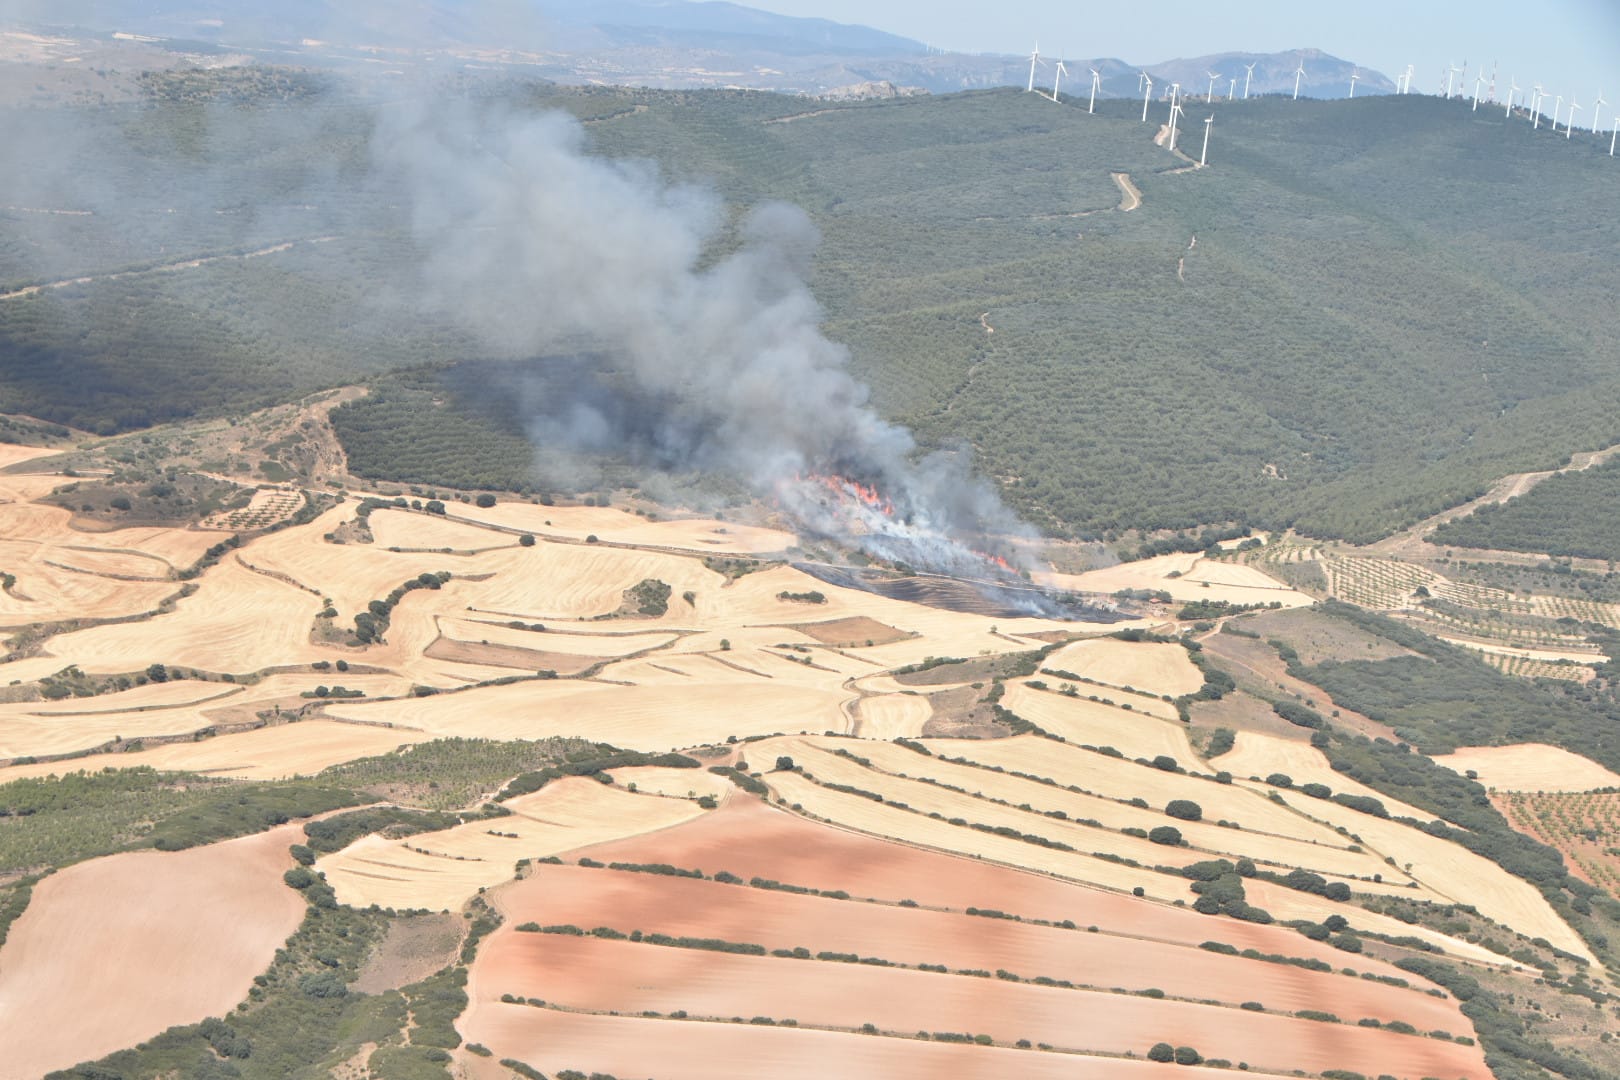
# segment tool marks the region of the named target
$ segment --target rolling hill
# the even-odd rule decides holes
[[[736,206],[783,198],[807,209],[825,237],[811,278],[832,338],[848,343],[882,410],[934,444],[965,439],[1014,505],[1047,532],[1086,535],[1235,521],[1366,541],[1479,493],[1491,479],[1612,442],[1620,387],[1612,343],[1594,317],[1616,285],[1615,230],[1605,215],[1612,163],[1595,141],[1554,139],[1513,118],[1423,96],[1315,103],[1265,99],[1215,109],[1208,170],[1194,170],[1151,139],[1168,108],[1106,103],[1097,115],[1011,90],[816,108],[772,95],[532,88],[505,90],[525,109],[562,108],[583,117],[592,153],[657,161],[668,177],[707,184]],[[4,116],[13,146],[54,144],[14,202],[92,212],[81,217],[6,211],[0,257],[8,292],[79,276],[98,279],[0,300],[1,386],[18,411],[107,432],[188,413],[232,410],[383,369],[476,356],[476,343],[408,302],[421,280],[395,178],[370,166],[371,108],[328,80],[272,104],[236,106],[224,124],[210,83],[155,80],[149,106]],[[1114,173],[1128,175],[1143,204],[1125,213]],[[1202,115],[1189,108],[1183,150],[1200,150]],[[112,274],[225,255],[188,271]],[[128,177],[118,188],[90,187],[89,175]]]

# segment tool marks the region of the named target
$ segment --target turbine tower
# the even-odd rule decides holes
[[[1352,99],[1354,98],[1356,83],[1360,78],[1358,69],[1354,69],[1350,80],[1349,98]]]
[[[1482,72],[1476,77],[1476,88],[1473,101],[1472,111],[1477,111],[1481,98],[1481,93],[1486,79]]]
[[[1599,131],[1599,114],[1602,106],[1609,103],[1602,97],[1600,89],[1593,107],[1594,113],[1592,123],[1592,129],[1595,134]]]
[[[1212,113],[1205,121],[1206,128],[1203,143],[1203,147],[1199,164],[1200,169],[1207,164],[1207,152],[1210,132],[1214,117]]]
[[[1062,60],[1057,59],[1054,74],[1054,85],[1051,99],[1055,102],[1059,102],[1059,88],[1062,77],[1067,74],[1067,70]]]
[[[1221,76],[1216,72],[1208,72],[1209,80],[1209,85],[1206,98],[1206,104],[1213,104],[1213,94],[1215,83]]]
[[[1553,113],[1552,131],[1556,134],[1558,118],[1562,108],[1563,95],[1556,95],[1555,106]]]
[[[1177,119],[1184,111],[1179,104],[1172,104],[1170,114],[1168,149],[1173,153],[1175,150],[1175,144],[1178,132],[1177,125]]]
[[[1572,97],[1572,102],[1568,119],[1566,122],[1566,139],[1570,139],[1572,136],[1573,123],[1576,112],[1582,108]]]
[[[1296,81],[1293,94],[1293,101],[1298,99],[1301,81],[1305,73],[1303,66],[1303,58],[1301,54],[1296,71]]]
[[[1100,73],[1094,68],[1090,69],[1093,78],[1091,86],[1090,101],[1088,105],[1088,114],[1094,113],[1094,105],[1096,93],[1099,87],[1100,81]]]
[[[1533,122],[1533,130],[1538,129],[1540,114],[1539,110],[1540,104],[1545,95],[1541,84],[1536,84],[1533,88],[1532,102],[1530,110]]]
[[[1144,96],[1144,101],[1141,122],[1146,122],[1148,110],[1152,89],[1152,81],[1150,76],[1144,71],[1140,72],[1139,85],[1145,85]]]
[[[1617,116],[1611,138],[1611,145],[1610,156],[1614,158],[1616,149],[1616,143],[1620,138],[1620,116]]]
[[[1460,72],[1465,71],[1466,63],[1464,68],[1459,68],[1454,65],[1448,65],[1446,85],[1444,94],[1445,98],[1449,100],[1452,95],[1452,89],[1453,77]]]
[[[1229,102],[1234,100],[1235,94],[1236,79],[1234,75],[1233,77],[1230,77],[1227,101]]]
[[[1507,97],[1507,102],[1505,112],[1505,118],[1510,118],[1513,105],[1513,98],[1518,93],[1521,88],[1517,86],[1516,82],[1510,77],[1510,88]]]
[[[1415,73],[1415,65],[1409,63],[1407,68],[1402,77],[1404,84],[1398,92],[1402,94],[1410,94],[1411,90],[1411,81]]]
[[[1027,88],[1027,92],[1033,92],[1036,67],[1041,62],[1037,42],[1030,56],[1030,68]]]
[[[1246,101],[1249,96],[1250,81],[1252,77],[1252,74],[1257,62],[1246,65],[1246,74],[1244,82],[1245,91],[1243,96]]]

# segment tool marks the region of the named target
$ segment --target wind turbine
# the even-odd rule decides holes
[[[1301,81],[1305,73],[1303,66],[1303,58],[1301,55],[1296,70],[1296,82],[1293,95],[1293,100],[1297,100],[1299,93]]]
[[[1609,103],[1602,97],[1600,88],[1594,106],[1594,114],[1592,122],[1592,129],[1595,134],[1599,129],[1599,113],[1602,106]]]
[[[1566,122],[1566,139],[1570,139],[1572,135],[1573,124],[1575,113],[1582,108],[1572,97],[1571,109],[1568,120]]]
[[[1205,167],[1207,160],[1207,152],[1210,132],[1214,116],[1212,113],[1205,121],[1206,127],[1199,167]]]
[[[1446,99],[1450,100],[1451,94],[1453,77],[1458,73],[1466,68],[1458,68],[1454,65],[1448,65],[1448,71],[1445,91],[1444,95]]]
[[[1254,62],[1246,65],[1246,74],[1244,82],[1245,87],[1244,100],[1247,100],[1249,96],[1250,80],[1251,80],[1253,71],[1258,62]]]
[[[1229,102],[1235,99],[1236,78],[1234,76],[1230,77],[1227,101]]]
[[[1476,89],[1473,102],[1472,111],[1477,112],[1478,106],[1481,99],[1481,91],[1486,80],[1482,72],[1476,77]]]
[[[1067,70],[1062,60],[1057,59],[1054,74],[1054,86],[1052,96],[1053,102],[1059,102],[1059,88],[1062,77],[1067,74]]]
[[[1146,123],[1148,109],[1152,91],[1152,81],[1150,76],[1144,71],[1140,72],[1139,85],[1145,85],[1143,111],[1142,112],[1142,122]]]
[[[1620,116],[1616,117],[1613,133],[1611,136],[1611,145],[1610,156],[1615,157],[1616,141],[1620,139]]]
[[[1462,96],[1465,92],[1466,80],[1466,73],[1468,69],[1468,62],[1465,58],[1464,64],[1460,70],[1460,76],[1458,82],[1458,97]]]
[[[1403,76],[1404,81],[1404,85],[1399,92],[1403,94],[1410,94],[1411,90],[1411,81],[1415,73],[1415,65],[1409,64]]]
[[[1552,131],[1556,133],[1559,114],[1562,108],[1563,95],[1556,95],[1555,107],[1553,114]]]
[[[1510,80],[1510,89],[1507,98],[1507,102],[1505,112],[1505,118],[1510,118],[1513,105],[1513,98],[1521,89],[1511,77]]]
[[[1350,80],[1350,87],[1349,98],[1353,100],[1354,96],[1356,83],[1360,78],[1358,69],[1354,69]]]
[[[1545,95],[1541,84],[1536,84],[1533,88],[1532,101],[1530,109],[1533,121],[1533,130],[1538,129],[1540,114],[1539,110],[1540,104]]]
[[[1099,87],[1100,81],[1100,74],[1095,68],[1090,69],[1093,78],[1091,87],[1090,102],[1088,105],[1088,114],[1094,113],[1094,105],[1096,93]]]
[[[1177,136],[1177,117],[1185,112],[1179,104],[1172,104],[1170,114],[1170,129],[1168,143],[1168,148],[1171,152],[1175,152],[1175,144]]]
[[[1208,72],[1209,80],[1209,85],[1206,98],[1206,104],[1213,104],[1213,93],[1215,82],[1221,77],[1219,73],[1215,72]]]
[[[1030,70],[1027,88],[1027,92],[1033,92],[1035,73],[1037,65],[1041,63],[1037,42],[1030,56]]]

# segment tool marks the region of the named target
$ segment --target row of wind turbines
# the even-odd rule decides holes
[[[1547,97],[1556,97],[1549,128],[1556,134],[1565,96],[1549,94],[1540,83],[1528,89],[1529,97],[1520,97],[1522,113],[1532,121],[1532,129],[1538,131],[1543,117],[1540,106]],[[1050,95],[1036,88],[1037,67],[1046,66],[1037,44],[1031,54],[1027,89],[1059,103],[1061,80],[1069,71],[1061,58],[1055,61],[1053,86]],[[1481,104],[1496,105],[1496,70],[1487,78],[1482,67],[1477,74],[1471,111],[1477,112]],[[1467,60],[1459,67],[1449,62],[1444,71],[1443,98],[1465,97]],[[1185,114],[1178,100],[1191,100],[1192,95],[1180,96],[1180,83],[1173,83],[1168,96],[1170,106],[1168,147],[1173,153],[1178,130],[1178,118]],[[1236,99],[1237,77],[1210,71],[1205,103],[1211,105],[1217,100],[1216,85],[1222,79],[1229,81],[1225,98],[1229,102]],[[1152,77],[1144,70],[1139,71],[1139,88],[1144,89],[1142,122],[1147,122],[1153,87]],[[1102,77],[1098,69],[1090,68],[1091,82],[1087,113],[1093,115]],[[1410,65],[1396,81],[1396,94],[1410,94],[1416,65]],[[1511,120],[1515,96],[1527,91],[1511,78],[1503,115]],[[1572,94],[1563,134],[1571,139],[1575,114],[1583,108]],[[1298,100],[1305,72],[1302,53],[1296,65],[1292,100]],[[1598,119],[1602,107],[1609,104],[1599,89],[1593,105],[1592,132],[1599,133]],[[1620,139],[1620,111],[1616,112],[1611,136],[1610,157],[1615,156]],[[1247,101],[1256,62],[1245,65],[1242,99]],[[1205,137],[1199,167],[1206,165],[1209,136],[1214,114],[1205,119]],[[1361,76],[1354,68],[1349,80],[1349,98],[1353,99]]]

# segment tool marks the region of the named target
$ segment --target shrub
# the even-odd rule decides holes
[[[1174,1059],[1175,1049],[1171,1044],[1164,1042],[1155,1043],[1149,1050],[1147,1056],[1150,1061],[1159,1062],[1170,1062]]]
[[[490,508],[496,506],[496,498],[493,494],[487,493],[482,493],[477,496],[475,500],[475,505],[480,508]]]
[[[1174,1060],[1177,1065],[1197,1065],[1203,1060],[1200,1054],[1193,1047],[1181,1046],[1174,1049]]]
[[[1154,843],[1169,846],[1180,846],[1183,842],[1182,835],[1178,829],[1172,826],[1158,826],[1150,831],[1147,838]]]
[[[1183,799],[1171,800],[1166,806],[1165,812],[1168,816],[1187,821],[1201,821],[1202,813],[1201,806],[1194,801]]]
[[[536,542],[535,537],[531,534],[525,533],[519,536],[519,545],[525,547],[530,547],[534,546]]]

